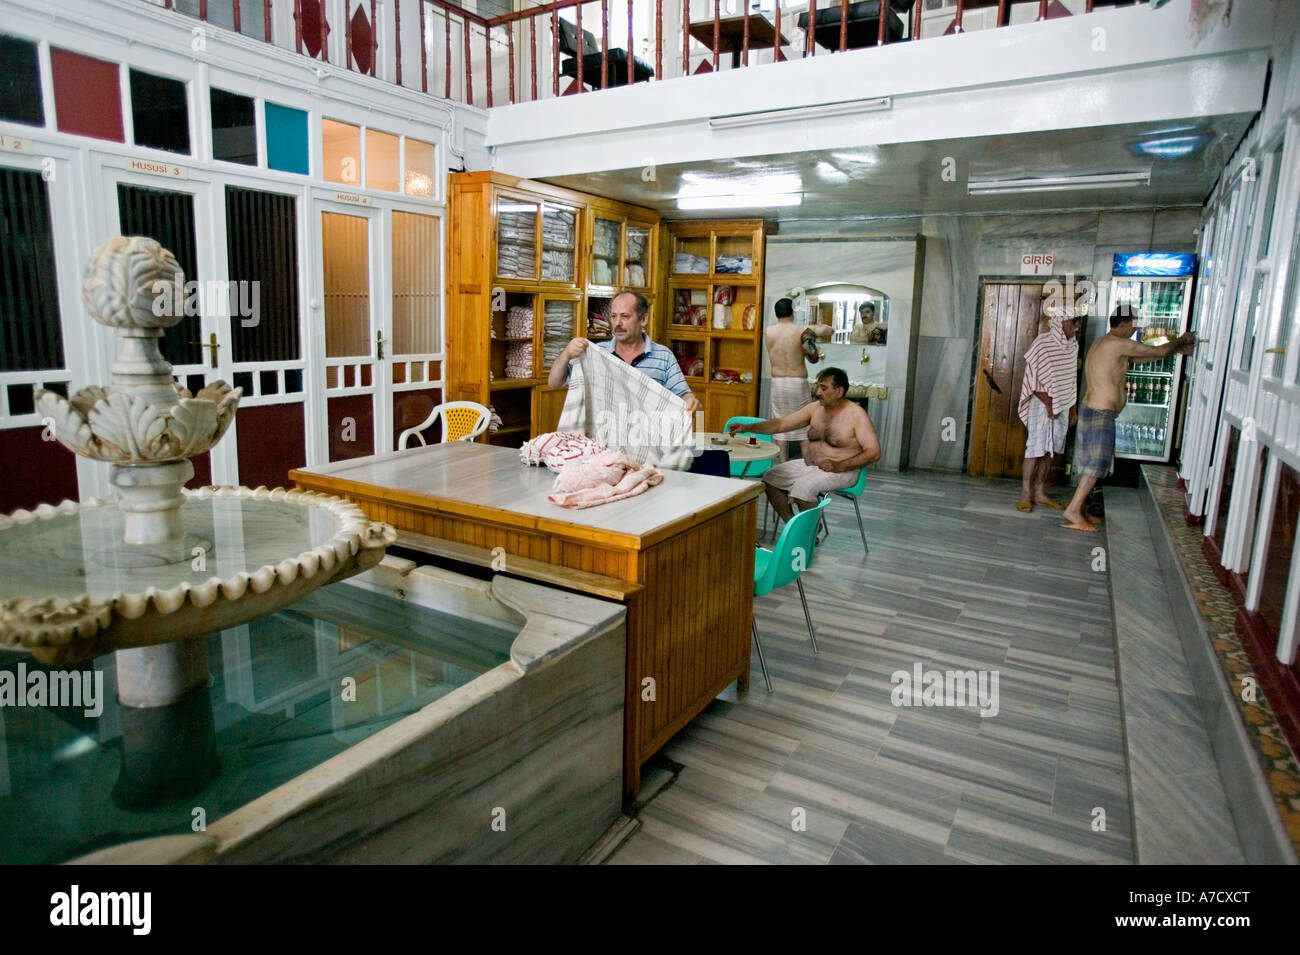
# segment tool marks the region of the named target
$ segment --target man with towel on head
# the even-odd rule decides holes
[[[1063,454],[1068,429],[1076,422],[1078,343],[1075,337],[1079,324],[1078,316],[1070,307],[1061,307],[1049,317],[1049,329],[1036,337],[1026,352],[1022,387],[1019,402],[1018,413],[1028,432],[1022,470],[1022,493],[1017,509],[1029,513],[1035,504],[1057,510],[1062,506],[1047,496],[1044,485],[1051,468],[1052,455]]]

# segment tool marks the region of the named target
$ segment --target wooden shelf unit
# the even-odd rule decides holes
[[[450,175],[449,209],[448,276],[446,400],[473,400],[496,408],[504,426],[486,441],[517,446],[528,436],[555,429],[566,391],[545,385],[550,365],[546,345],[588,335],[588,316],[626,286],[643,292],[651,304],[650,329],[654,329],[661,244],[659,215],[651,210],[498,173],[476,172]],[[506,377],[507,360],[514,349],[531,341],[532,353],[528,376]],[[517,306],[532,309],[532,337],[507,335],[506,319]],[[555,327],[566,311],[572,312],[571,331],[546,333],[548,308]],[[645,273],[643,287],[618,281],[635,264]],[[594,254],[592,238],[595,228],[600,227],[602,257]],[[592,282],[598,259],[606,263],[599,276],[610,284]]]
[[[657,338],[677,354],[687,380],[704,406],[706,430],[720,431],[731,416],[757,414],[762,338],[763,264],[767,227],[763,220],[666,222],[667,240],[664,259],[665,286],[662,324]],[[732,288],[733,304],[726,307],[730,328],[714,328],[716,298],[720,289]],[[718,272],[719,256],[748,258],[749,272]],[[707,272],[677,271],[678,254],[694,256],[695,264],[706,263]],[[723,383],[714,376],[721,369],[748,375],[747,383]],[[744,308],[753,305],[753,329],[742,329]]]

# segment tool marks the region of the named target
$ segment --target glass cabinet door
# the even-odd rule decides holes
[[[737,236],[716,235],[715,244],[715,257],[713,268],[714,274],[752,275],[754,270],[754,238],[749,234]]]
[[[497,255],[496,276],[503,278],[522,278],[533,279],[537,277],[537,220],[539,205],[535,202],[524,201],[508,197],[502,197],[497,204]]]
[[[575,283],[577,220],[576,210],[544,202],[542,209],[542,251],[541,278],[545,281]]]
[[[702,236],[673,236],[673,250],[672,273],[676,275],[697,274],[706,275],[710,273],[711,238],[707,235]]]
[[[578,305],[577,300],[551,299],[543,299],[543,323],[542,334],[543,346],[540,376],[545,376],[549,371],[551,365],[571,339],[576,336]]]
[[[651,261],[653,253],[651,246],[651,229],[646,226],[627,223],[625,235],[625,256],[623,284],[627,287],[643,289],[649,287],[652,277]]]
[[[595,216],[592,233],[592,257],[591,268],[588,278],[588,284],[608,287],[620,284],[620,244],[623,222]]]

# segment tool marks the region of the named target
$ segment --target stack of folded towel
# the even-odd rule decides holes
[[[718,255],[715,272],[719,273],[742,274],[752,274],[752,258],[744,256],[732,256]]]
[[[693,255],[688,253],[678,252],[674,258],[674,272],[680,274],[684,273],[691,274],[707,274],[709,270],[709,263],[707,258]]]

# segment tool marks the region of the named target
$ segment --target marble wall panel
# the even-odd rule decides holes
[[[919,338],[911,438],[912,467],[959,471],[965,469],[965,446],[970,385],[971,341],[963,338],[924,336]],[[950,427],[945,429],[945,420],[948,416],[954,419]]]

